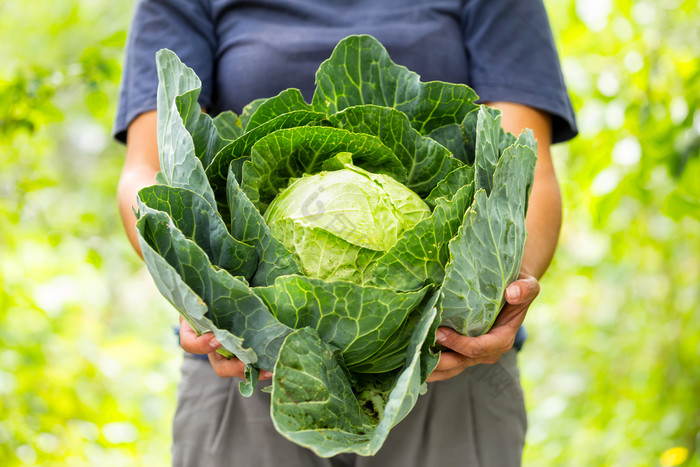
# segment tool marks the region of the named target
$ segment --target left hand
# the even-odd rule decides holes
[[[516,334],[524,320],[527,310],[540,291],[539,281],[531,275],[521,273],[518,279],[508,286],[505,293],[506,303],[489,332],[480,336],[474,337],[464,336],[447,327],[439,327],[436,334],[438,343],[450,349],[442,351],[439,362],[436,368],[428,378],[427,382],[445,380],[455,376],[463,371],[467,367],[482,363],[494,363],[513,346]]]

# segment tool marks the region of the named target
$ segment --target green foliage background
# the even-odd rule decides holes
[[[525,465],[602,466],[698,465],[700,414],[700,59],[700,15],[697,1],[546,0],[582,133],[571,143],[557,146],[554,152],[565,203],[565,223],[557,256],[543,283],[543,292],[526,320],[530,337],[520,358],[530,420]],[[0,4],[0,212],[0,465],[169,465],[170,428],[181,356],[172,328],[177,315],[154,289],[149,275],[128,244],[117,215],[115,192],[125,150],[110,139],[125,35],[132,7],[130,2],[58,0],[6,1]]]

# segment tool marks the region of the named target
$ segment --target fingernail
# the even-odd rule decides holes
[[[209,345],[214,349],[218,349],[221,345],[215,336],[209,341]]]
[[[262,371],[261,372],[261,377],[264,378],[268,378],[272,377],[272,373],[269,371],[264,370]]]
[[[518,299],[520,295],[520,291],[519,287],[514,285],[511,285],[507,287],[505,295],[506,295],[506,299],[509,301],[517,300]]]
[[[436,336],[437,342],[442,344],[443,343],[447,340],[447,333],[444,331],[440,329],[439,328],[436,332]]]

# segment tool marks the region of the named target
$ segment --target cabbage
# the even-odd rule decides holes
[[[347,280],[361,284],[369,266],[378,253],[387,251],[396,244],[400,235],[413,227],[420,221],[430,216],[431,210],[419,196],[387,175],[369,173],[348,163],[342,169],[304,176],[296,181],[274,198],[264,215],[264,220],[273,233],[296,257],[302,273],[306,276],[327,280]]]
[[[438,359],[434,335],[439,323],[469,336],[487,332],[504,304],[504,288],[517,277],[526,236],[525,217],[536,157],[533,135],[527,130],[517,138],[501,130],[499,111],[474,104],[477,96],[468,86],[441,82],[420,82],[418,75],[392,62],[383,46],[370,36],[351,36],[341,41],[316,74],[317,87],[310,105],[295,88],[249,104],[239,116],[227,111],[212,119],[197,104],[201,83],[195,74],[169,50],[158,51],[158,142],[161,167],[157,185],[139,191],[137,228],[144,259],[159,290],[198,333],[213,332],[226,355],[234,355],[246,364],[247,381],[239,386],[245,396],[253,393],[260,369],[271,371],[271,416],[277,430],[287,438],[325,457],[344,452],[372,455],[381,447],[390,429],[411,411]]]

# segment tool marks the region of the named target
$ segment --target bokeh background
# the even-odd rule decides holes
[[[700,443],[700,3],[696,0],[546,0],[582,134],[574,141],[554,148],[565,204],[565,221],[557,257],[542,284],[543,292],[526,319],[530,336],[520,358],[530,422],[525,455],[525,466],[697,466]],[[157,293],[149,275],[128,244],[118,218],[114,194],[125,151],[110,138],[125,38],[133,3],[90,0],[2,0],[0,12],[0,465],[168,466],[171,424],[181,354],[172,329],[177,314]]]

